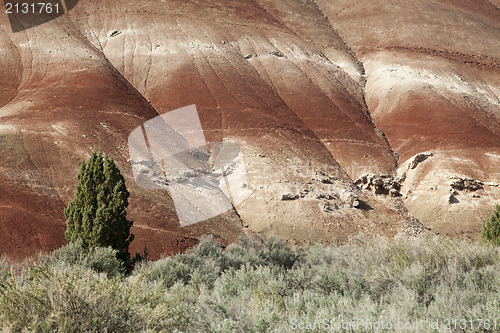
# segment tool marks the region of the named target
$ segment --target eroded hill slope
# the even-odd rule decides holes
[[[213,233],[225,244],[247,229],[267,235],[277,235],[293,243],[342,241],[352,233],[393,236],[401,231],[419,232],[421,228],[405,207],[434,231],[455,235],[464,233],[476,238],[483,219],[499,196],[500,169],[499,110],[499,15],[494,6],[485,2],[473,7],[468,2],[362,1],[257,0],[229,1],[81,1],[68,15],[22,32],[12,33],[5,16],[0,17],[0,76],[0,147],[7,157],[0,161],[0,227],[4,230],[1,253],[20,258],[64,244],[64,208],[74,192],[78,164],[89,156],[92,148],[99,147],[113,156],[122,170],[132,193],[129,214],[134,220],[135,250],[146,245],[153,257],[180,250],[194,243],[202,233]],[[135,184],[128,159],[127,138],[134,128],[158,115],[191,104],[196,104],[208,142],[232,141],[242,147],[251,196],[232,211],[206,222],[180,229],[169,192],[141,189]],[[434,153],[413,167],[412,156],[425,151]],[[461,187],[460,179],[478,179],[480,188]],[[367,177],[356,186],[353,181],[369,172],[388,176],[383,178]]]

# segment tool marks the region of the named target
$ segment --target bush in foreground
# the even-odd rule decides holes
[[[83,268],[92,269],[98,273],[105,273],[110,277],[121,276],[125,271],[125,267],[123,262],[117,258],[117,250],[115,250],[110,247],[97,247],[87,250],[84,248],[81,240],[76,241],[54,251],[49,255],[39,255],[37,264],[49,267],[61,265],[64,266],[77,266]]]
[[[497,246],[500,245],[500,205],[497,204],[495,212],[487,220],[483,226],[481,234],[481,239],[486,242],[490,243]]]
[[[484,332],[499,331],[493,320],[500,317],[500,254],[498,248],[465,241],[455,241],[440,237],[411,240],[359,240],[337,247],[303,246],[293,252],[281,242],[274,240],[267,242],[252,238],[242,238],[223,251],[212,238],[204,238],[198,246],[183,254],[153,262],[144,262],[138,265],[131,275],[109,274],[109,265],[93,265],[91,260],[74,259],[71,248],[61,251],[17,271],[5,267],[0,275],[0,323],[7,330],[76,332],[95,331],[156,332],[294,332],[299,322],[316,322],[317,327],[307,332],[324,332],[321,325],[359,319],[374,322],[429,322],[439,320],[441,326],[448,320],[474,320],[474,327],[453,328],[453,332]],[[490,319],[489,328],[484,324],[478,325],[477,319]],[[360,332],[378,331],[363,326],[353,331]]]

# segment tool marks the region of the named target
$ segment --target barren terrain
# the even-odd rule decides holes
[[[64,208],[74,195],[78,166],[98,147],[114,158],[125,176],[130,193],[129,217],[134,220],[132,250],[142,250],[145,245],[153,258],[183,250],[196,243],[201,235],[209,232],[226,245],[244,231],[279,236],[293,245],[308,242],[340,242],[357,233],[393,237],[419,234],[425,229],[454,237],[477,238],[483,222],[500,198],[500,2],[481,0],[396,0],[390,1],[312,0],[189,0],[81,1],[72,11],[49,22],[13,33],[7,15],[0,14],[0,207],[0,254],[20,259],[64,245]],[[195,103],[208,141],[238,143],[243,153],[251,195],[230,212],[198,224],[181,229],[168,191],[140,189],[134,181],[128,155],[127,138],[135,128],[159,115]]]

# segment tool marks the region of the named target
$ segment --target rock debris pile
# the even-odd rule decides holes
[[[356,180],[355,184],[361,188],[365,190],[371,191],[379,195],[388,195],[392,197],[397,197],[401,196],[400,189],[401,191],[401,184],[391,176],[387,175],[378,175],[373,173],[369,173],[362,176]]]

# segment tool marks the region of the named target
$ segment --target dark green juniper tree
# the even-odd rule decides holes
[[[125,185],[125,181],[113,159],[100,152],[93,151],[92,155],[87,163],[82,162],[78,175],[78,182],[76,194],[64,212],[67,219],[67,226],[65,234],[66,239],[71,242],[81,239],[85,249],[91,249],[97,247],[111,247],[118,251],[117,257],[124,262],[128,270],[131,266],[131,259],[129,251],[129,246],[135,236],[129,232],[134,222],[127,220],[127,211],[129,193]]]
[[[488,218],[488,219],[484,224],[481,233],[481,239],[494,245],[500,245],[500,205],[496,204],[496,209],[492,216]]]

